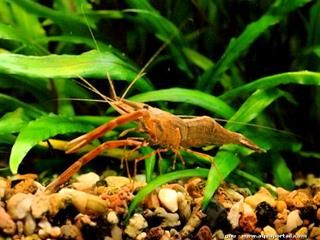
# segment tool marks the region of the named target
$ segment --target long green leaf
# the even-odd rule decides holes
[[[1,111],[12,111],[17,109],[18,108],[23,108],[27,116],[28,116],[31,118],[36,118],[40,116],[45,114],[45,112],[31,105],[21,101],[13,97],[3,94],[0,93],[0,105],[2,106]]]
[[[289,1],[277,0],[268,11],[268,12],[259,19],[251,24],[247,25],[246,29],[242,32],[240,36],[235,39],[231,40],[226,50],[222,56],[216,64],[211,68],[206,71],[201,75],[199,79],[197,88],[207,91],[211,91],[214,85],[218,80],[221,75],[229,68],[234,61],[240,57],[243,52],[249,48],[254,41],[270,27],[280,22],[289,12],[294,10],[304,5],[311,0],[295,0]]]
[[[46,115],[41,117],[34,121],[29,122],[29,124],[22,129],[17,138],[12,148],[12,149],[9,161],[10,170],[16,175],[19,166],[23,159],[29,151],[29,150],[40,142],[54,136],[59,134],[63,134],[75,132],[86,132],[92,129],[94,127],[89,124],[77,121],[71,118],[55,116],[56,115]]]
[[[235,152],[224,151],[226,150],[220,150],[213,160],[215,164],[211,166],[208,176],[204,193],[202,205],[202,209],[206,209],[208,205],[211,200],[213,195],[216,190],[220,185],[223,180],[221,177],[225,178],[237,167],[240,162],[239,158],[233,153]]]
[[[178,27],[168,19],[164,17],[146,0],[127,0],[127,2],[131,7],[136,9],[126,11],[133,12],[139,14],[135,19],[139,24],[145,26],[145,30],[147,27],[156,37],[165,42],[171,41],[172,42],[168,45],[172,55],[180,69],[181,69],[187,73],[191,76],[191,72],[190,71],[182,50],[186,45],[185,39],[183,37]]]
[[[229,129],[229,130],[236,131],[241,128],[241,125],[237,124],[233,124],[233,122],[237,122],[246,123],[252,120],[262,111],[274,101],[278,98],[284,95],[284,92],[281,91],[277,89],[269,89],[267,90],[258,90],[249,97],[245,102],[238,110],[230,119],[230,122],[227,123],[225,127]]]
[[[87,31],[87,24],[85,20],[85,19],[76,15],[62,13],[64,12],[54,10],[30,0],[26,0],[20,1],[9,0],[9,1],[18,5],[22,8],[31,13],[38,16],[39,17],[43,17],[48,18],[59,24],[62,30],[66,32],[70,32],[76,35],[79,34],[87,33],[89,35]]]
[[[24,113],[23,109],[19,108],[18,109],[12,112],[9,112],[0,118],[0,129],[1,135],[10,134],[18,132],[27,124],[28,118]]]
[[[140,202],[150,193],[158,187],[164,184],[174,180],[183,178],[192,177],[207,177],[209,171],[206,169],[201,168],[197,168],[195,169],[181,170],[161,175],[150,182],[142,189],[138,192],[138,193],[134,198],[129,207],[126,219],[125,221],[128,221],[130,217],[137,207]]]
[[[277,153],[272,153],[272,158],[271,156],[272,164],[272,171],[274,176],[274,180],[277,185],[289,190],[293,189],[294,187],[294,185],[292,173],[288,167],[285,161],[281,155]]]
[[[27,56],[15,54],[8,54],[6,53],[0,54],[0,72],[4,73],[21,75],[38,78],[76,78],[80,76],[85,77],[99,78],[106,79],[108,73],[114,79],[131,81],[136,77],[137,72],[132,65],[121,59],[111,52],[106,52],[100,53],[94,50],[93,51],[87,52],[80,55],[59,55],[37,56]],[[144,79],[140,79],[136,84],[138,88],[145,91],[152,90],[152,85]]]
[[[280,85],[289,84],[309,85],[320,86],[320,73],[307,71],[299,71],[297,72],[290,72],[273,75],[261,78],[250,83],[246,84],[234,89],[227,92],[219,96],[219,98],[225,101],[230,101],[235,98],[239,96],[243,96],[252,92],[259,89],[266,89],[275,87]]]
[[[163,101],[182,102],[192,104],[201,107],[219,115],[227,119],[231,117],[235,112],[235,110],[224,102],[213,96],[196,90],[187,89],[179,88],[169,88],[171,89],[166,89],[147,92],[136,95],[129,99],[136,101],[146,102]]]

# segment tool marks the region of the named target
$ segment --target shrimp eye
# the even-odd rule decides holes
[[[147,105],[143,105],[144,110],[145,109],[148,109],[150,107]]]

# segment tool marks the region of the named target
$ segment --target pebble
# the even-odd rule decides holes
[[[320,227],[313,227],[310,232],[310,233],[309,237],[312,238],[316,238],[314,237],[320,236]]]
[[[299,215],[300,210],[294,210],[289,213],[287,218],[287,222],[284,228],[285,232],[290,232],[303,224],[303,222]]]
[[[15,220],[22,219],[24,219],[26,216],[31,210],[31,206],[34,195],[22,193],[17,193],[10,198],[7,203],[7,207],[9,215]]]
[[[261,234],[262,236],[266,236],[267,237],[263,239],[272,240],[276,240],[280,239],[276,236],[278,235],[275,229],[268,225],[267,226],[263,228],[263,230]]]
[[[275,199],[273,197],[270,192],[266,189],[265,188],[261,188],[257,193],[252,196],[246,197],[245,199],[245,203],[249,204],[254,210],[258,204],[264,201],[268,203],[270,206],[274,207],[276,203]]]
[[[306,227],[302,227],[294,234],[297,235],[301,236],[302,239],[302,236],[307,236],[308,232],[308,228]]]
[[[277,200],[279,201],[276,201],[276,205],[275,206],[278,212],[281,212],[287,209],[287,205],[285,201],[281,200]]]
[[[136,213],[133,215],[134,216],[130,218],[129,223],[126,227],[124,232],[130,237],[132,238],[136,238],[140,233],[142,233],[145,228],[148,227],[148,224],[144,217],[140,214]]]
[[[76,183],[75,181],[72,185],[72,187],[78,190],[82,191],[90,189],[94,186],[95,186],[96,182],[99,181],[100,178],[96,173],[90,172],[85,174],[79,175],[76,179]]]
[[[9,234],[14,234],[16,230],[16,225],[9,214],[5,211],[5,209],[0,206],[0,230],[1,228],[3,232]]]
[[[81,235],[79,229],[74,225],[70,224],[66,224],[66,225],[61,226],[60,231],[61,229],[61,234],[64,239],[74,239],[79,236]]]
[[[24,231],[25,235],[29,235],[33,234],[36,228],[36,223],[34,219],[30,213],[26,216],[24,226]]]
[[[302,189],[298,189],[300,190],[295,190],[289,193],[285,199],[286,202],[289,207],[302,208],[312,201],[311,195],[310,195],[309,191]]]
[[[176,191],[172,189],[168,188],[163,188],[159,190],[158,196],[159,200],[162,205],[168,210],[173,213],[177,211],[178,209],[178,195]]]
[[[117,212],[112,211],[108,213],[107,216],[107,221],[111,224],[117,224],[119,223],[119,219],[116,213]]]

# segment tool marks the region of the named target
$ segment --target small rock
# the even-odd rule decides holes
[[[0,201],[5,195],[6,191],[8,187],[8,183],[7,182],[4,178],[0,177]]]
[[[248,232],[252,232],[255,230],[257,222],[257,218],[256,215],[251,207],[247,204],[243,203],[243,207],[241,216],[239,220],[239,224],[243,231]]]
[[[164,228],[167,227],[172,227],[179,226],[181,223],[179,219],[179,215],[176,213],[169,213],[163,208],[159,207],[154,210],[154,212],[150,211],[151,212],[146,212],[146,217],[157,217],[161,219],[161,223],[160,226]]]
[[[309,191],[310,190],[299,189],[297,190],[295,190],[289,193],[284,200],[287,203],[288,207],[302,208],[311,203],[312,201],[312,197]]]
[[[233,229],[237,228],[239,225],[239,220],[241,215],[240,215],[242,208],[243,203],[244,202],[240,201],[236,203],[235,203],[231,208],[228,214],[227,218],[229,221]]]
[[[9,214],[5,211],[5,209],[0,206],[0,228],[3,232],[7,234],[11,234],[11,235],[15,233],[16,229],[16,225]]]
[[[116,225],[113,225],[111,231],[112,240],[122,240],[122,229]]]
[[[162,205],[168,210],[174,213],[175,212],[178,210],[178,195],[176,191],[172,189],[168,188],[161,188],[159,192],[158,197]]]
[[[143,232],[139,234],[136,238],[136,240],[142,240],[147,239],[147,233],[145,232]]]
[[[269,226],[264,227],[262,233],[261,231],[261,235],[267,237],[265,238],[263,239],[272,240],[276,240],[280,239],[276,236],[278,235],[275,229],[268,225]]]
[[[61,234],[62,233],[60,228],[56,226],[54,227],[52,227],[49,232],[49,235],[53,238],[58,238]]]
[[[107,216],[107,221],[111,224],[117,224],[119,223],[119,219],[116,213],[117,212],[112,211],[108,213]]]
[[[32,216],[37,219],[42,217],[43,216],[49,211],[50,207],[50,196],[48,195],[41,194],[35,196],[32,202],[31,207]]]
[[[125,229],[125,233],[130,237],[132,238],[136,238],[147,226],[148,228],[148,224],[144,217],[140,214],[136,213],[133,215],[134,216],[130,218],[129,223],[126,227]]]
[[[278,200],[277,202],[276,200],[276,206],[275,206],[278,212],[281,212],[287,209],[287,207],[286,202],[282,200]]]
[[[320,206],[320,191],[316,193],[313,198],[313,203],[318,206]]]
[[[320,235],[320,227],[313,227],[310,232],[310,233],[309,237],[312,238],[314,238]]]
[[[107,186],[111,188],[120,188],[126,185],[130,184],[130,179],[126,177],[118,176],[109,176],[105,178],[106,183],[107,181]]]
[[[287,218],[287,222],[284,228],[285,232],[289,233],[290,232],[303,224],[303,222],[299,215],[299,210],[294,210],[289,213]]]
[[[295,234],[296,236],[297,234],[300,239],[307,238],[308,231],[307,227],[301,227]]]
[[[180,215],[182,219],[187,220],[190,218],[191,214],[191,206],[192,198],[186,193],[178,192],[178,209],[179,215]]]
[[[221,240],[225,239],[225,236],[223,231],[221,230],[217,230],[213,235],[212,239],[215,240]]]
[[[33,234],[36,228],[36,223],[34,219],[30,213],[26,216],[24,226],[24,231],[25,235],[29,235]]]
[[[212,233],[209,227],[205,225],[206,226],[203,226],[201,227],[196,235],[196,238],[199,240],[211,240],[212,238]]]
[[[258,222],[257,225],[259,227],[263,227],[267,225],[272,225],[273,221],[274,221],[277,214],[276,210],[267,203],[268,202],[263,201],[257,205],[256,209],[255,209]]]
[[[99,181],[100,178],[99,177],[96,173],[90,172],[89,173],[83,174],[77,177],[76,180],[72,185],[75,189],[82,191],[90,189],[94,186],[95,186],[96,182]]]
[[[266,202],[272,207],[274,207],[276,202],[275,201],[275,200],[271,194],[267,189],[263,188],[261,188],[257,193],[252,196],[245,198],[245,203],[249,204],[254,210],[258,204],[262,202]]]
[[[81,234],[78,228],[74,225],[70,224],[66,224],[66,225],[61,226],[60,231],[61,229],[61,236],[65,239],[74,239],[79,236],[81,235]]]
[[[160,203],[159,201],[158,194],[155,192],[150,193],[145,199],[144,202],[145,206],[149,209],[154,209],[158,207],[160,207]]]
[[[8,212],[13,219],[16,220],[20,219],[24,219],[31,209],[32,199],[33,201],[34,196],[30,194],[20,193],[18,193],[14,195],[8,200],[7,205]]]

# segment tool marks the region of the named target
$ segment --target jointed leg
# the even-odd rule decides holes
[[[207,154],[191,150],[192,149],[183,148],[181,149],[187,152],[189,152],[195,155],[197,155],[201,157],[209,160],[210,162],[214,167],[217,171],[217,173],[219,176],[222,184],[224,182],[223,177],[216,164],[212,156],[211,156]]]
[[[103,143],[94,149],[90,151],[84,155],[78,160],[75,162],[69,167],[55,180],[48,185],[46,189],[46,192],[55,192],[59,186],[69,180],[76,172],[80,170],[80,168],[86,164],[106,149],[111,148],[113,148],[125,146],[142,146],[144,142],[134,140],[124,139],[126,140],[122,140],[108,141]]]
[[[66,153],[72,153],[76,151],[93,140],[102,136],[107,132],[113,129],[118,126],[137,119],[142,117],[144,120],[145,124],[149,131],[150,136],[154,139],[154,128],[152,123],[148,112],[147,109],[142,109],[131,113],[125,114],[127,115],[122,115],[102,125],[86,134],[83,135],[73,140],[68,143]]]

